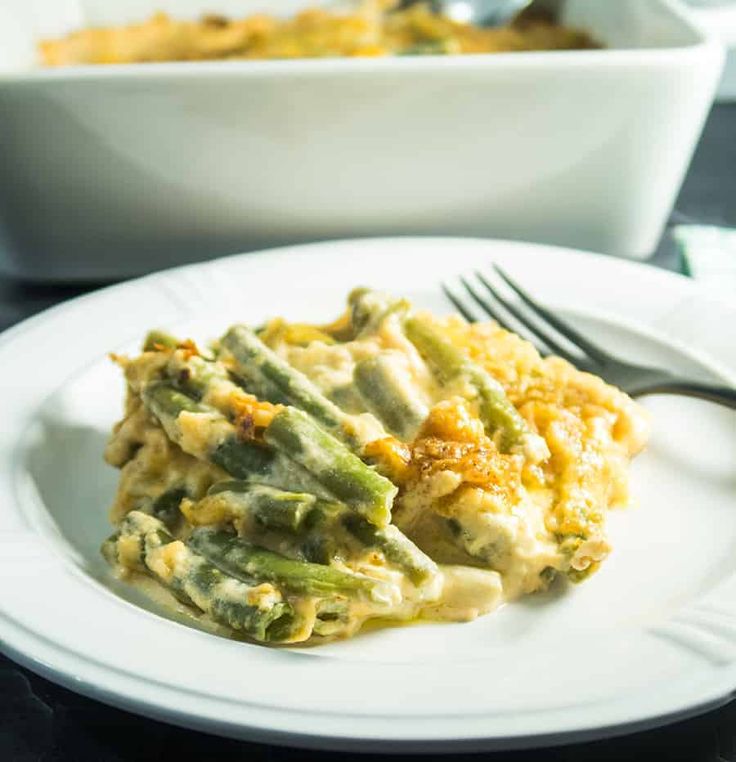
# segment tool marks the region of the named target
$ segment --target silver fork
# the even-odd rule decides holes
[[[486,277],[480,272],[475,273],[477,284],[473,286],[465,276],[459,279],[472,301],[486,314],[507,330],[520,332],[505,315],[510,316],[521,325],[543,355],[554,354],[564,358],[581,370],[593,373],[625,391],[633,397],[656,394],[676,394],[704,399],[736,409],[736,387],[709,384],[677,375],[664,369],[632,364],[614,356],[591,341],[533,298],[498,266],[494,265],[495,272],[517,296],[518,300],[509,299]],[[468,322],[477,322],[477,318],[446,284],[442,284],[443,292]]]

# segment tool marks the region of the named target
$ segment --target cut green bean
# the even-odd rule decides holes
[[[291,642],[308,637],[289,603],[284,600],[276,588],[261,584],[246,583],[224,572],[186,544],[176,540],[168,533],[163,523],[156,518],[138,511],[133,511],[127,515],[121,524],[116,542],[118,546],[117,560],[127,559],[131,545],[139,549],[138,563],[147,569],[150,574],[176,595],[195,605],[216,621],[262,642]],[[127,547],[121,554],[121,544]]]
[[[290,492],[242,481],[217,483],[210,489],[210,493],[190,508],[190,521],[198,525],[221,523],[232,523],[244,534],[262,544],[265,535],[274,534],[279,538],[274,548],[292,558],[323,564],[329,564],[345,552],[344,543],[340,543],[334,531],[335,526],[339,526],[338,520],[345,512],[357,517],[353,510],[342,504],[302,492]]]
[[[425,584],[436,578],[438,571],[437,565],[394,525],[389,525],[383,528],[378,528],[370,524],[354,514],[343,514],[343,524],[348,531],[366,546],[375,548],[381,551],[388,563],[395,565],[404,571],[409,579],[417,586]]]
[[[394,315],[401,317],[407,313],[411,305],[406,299],[397,299],[382,292],[364,288],[356,288],[350,293],[348,300],[353,328],[356,335],[373,333],[377,331],[383,321]]]
[[[359,556],[366,551],[375,550],[381,552],[388,563],[401,569],[415,585],[425,584],[437,576],[437,568],[433,561],[427,556],[394,525],[378,528],[341,503],[319,499],[312,495],[290,492],[242,482],[225,481],[212,486],[208,495],[194,506],[194,514],[200,513],[204,518],[215,517],[219,520],[246,520],[246,526],[257,535],[260,529],[286,533],[292,537],[278,541],[295,556],[327,565],[339,556],[352,560],[356,551]]]
[[[304,412],[292,407],[285,407],[276,414],[264,434],[265,441],[299,464],[336,497],[347,504],[377,526],[386,526],[390,521],[393,500],[398,490],[393,483],[370,468],[340,442],[321,428]]]
[[[467,380],[477,395],[480,417],[490,437],[497,433],[500,437],[500,446],[503,451],[509,451],[525,444],[531,434],[526,423],[508,398],[501,384],[482,368],[471,360],[465,353],[442,336],[428,321],[416,316],[411,316],[404,321],[404,327],[407,335],[442,384],[448,384],[460,378]]]
[[[166,526],[169,531],[172,531],[178,526],[182,519],[182,515],[179,507],[183,499],[189,496],[186,488],[182,486],[174,486],[163,493],[153,502],[152,509],[152,515],[160,520]]]
[[[257,335],[245,325],[231,327],[222,340],[222,346],[230,352],[235,363],[234,373],[254,385],[255,390],[271,402],[287,403],[305,411],[321,426],[349,447],[353,452],[359,452],[362,446],[349,417],[320,391],[306,376],[291,366],[261,341]]]
[[[199,404],[193,399],[164,382],[154,382],[147,385],[142,391],[142,397],[144,402],[159,420],[165,429],[176,429],[176,420],[182,412],[200,413],[209,412],[205,406]]]
[[[257,444],[239,439],[235,427],[220,413],[214,409],[198,402],[164,382],[155,382],[146,386],[142,392],[143,401],[160,422],[170,439],[194,456],[203,458],[221,467],[234,477],[243,479],[258,476],[265,477],[269,474],[274,458],[273,453]],[[203,415],[202,427],[206,427],[203,448],[204,452],[196,452],[186,446],[178,421],[179,417],[183,413],[194,413]]]
[[[316,619],[313,630],[315,635],[327,637],[345,633],[350,624],[350,601],[333,597],[320,599],[317,603]]]
[[[142,394],[145,403],[161,424],[170,439],[191,455],[215,464],[237,479],[306,491],[328,498],[335,496],[306,470],[283,454],[275,452],[271,448],[240,439],[234,426],[218,410],[198,402],[165,382],[154,382],[145,387]],[[192,445],[183,437],[178,420],[182,412],[202,414],[202,419],[199,423],[201,435]]]
[[[281,588],[298,593],[314,596],[333,596],[364,597],[378,603],[389,603],[396,595],[391,586],[364,575],[341,571],[329,566],[295,560],[256,546],[228,532],[207,528],[202,528],[194,531],[188,541],[191,546],[224,572],[244,581],[261,580],[269,581]]]
[[[390,433],[405,441],[411,440],[429,413],[428,407],[422,402],[420,390],[413,386],[409,377],[388,355],[383,353],[359,362],[355,365],[353,379],[355,385],[369,410],[381,421]]]
[[[167,349],[176,349],[180,343],[179,339],[168,333],[157,329],[153,329],[147,334],[143,344],[143,351],[155,351],[162,348]]]
[[[213,503],[222,507],[230,519],[247,519],[267,529],[280,530],[295,533],[301,531],[307,522],[310,514],[319,500],[315,495],[307,493],[289,492],[261,484],[255,484],[244,481],[222,481],[212,486],[203,502],[203,507],[207,508]]]

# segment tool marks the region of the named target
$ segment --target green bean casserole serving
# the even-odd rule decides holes
[[[298,324],[275,318],[257,330],[236,324],[207,349],[159,331],[150,332],[138,357],[113,356],[126,375],[125,417],[115,425],[104,455],[121,473],[111,515],[116,531],[103,545],[103,553],[121,577],[213,631],[264,643],[317,643],[353,635],[370,619],[385,625],[420,619],[466,621],[487,613],[507,601],[559,584],[580,583],[599,567],[610,551],[605,529],[607,510],[628,502],[627,471],[630,458],[644,447],[648,433],[648,416],[627,395],[556,357],[542,358],[530,344],[492,323],[468,324],[457,316],[441,318],[413,309],[409,302],[362,288],[351,292],[345,313],[329,325]]]

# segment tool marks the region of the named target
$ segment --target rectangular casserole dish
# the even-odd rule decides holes
[[[671,208],[709,108],[723,63],[720,45],[707,39],[675,0],[565,0],[560,20],[586,28],[609,47],[601,50],[371,59],[197,62],[41,69],[35,63],[35,40],[93,23],[126,23],[161,9],[194,15],[207,10],[241,15],[263,9],[265,3],[212,0],[115,2],[58,0],[5,0],[0,11],[0,250],[3,270],[30,279],[99,279],[123,277],[188,261],[293,242],[342,237],[408,234],[490,236],[563,244],[642,259],[653,250]],[[303,3],[286,2],[277,7],[287,13]]]

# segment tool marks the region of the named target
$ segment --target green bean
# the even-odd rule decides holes
[[[343,519],[343,524],[350,533],[366,546],[376,548],[382,552],[387,562],[400,568],[415,585],[419,586],[427,583],[436,578],[438,570],[433,560],[419,549],[415,544],[394,525],[378,528],[370,524],[354,514],[344,514]]]
[[[414,388],[409,377],[385,352],[359,362],[355,365],[353,379],[355,385],[369,410],[381,421],[390,433],[405,441],[411,440],[429,413],[427,406],[423,403],[418,389]]]
[[[261,341],[257,335],[245,325],[232,326],[222,339],[222,345],[231,355],[235,364],[234,372],[253,385],[254,391],[269,401],[289,404],[304,410],[321,426],[355,452],[360,452],[362,444],[353,427],[350,418],[330,400],[303,374],[291,366]]]
[[[164,492],[154,500],[152,507],[152,515],[160,520],[166,526],[168,530],[172,531],[180,524],[182,517],[179,507],[183,499],[189,496],[188,491],[184,486],[174,486]]]
[[[465,379],[473,388],[477,396],[480,416],[488,434],[492,436],[497,433],[500,437],[500,448],[506,452],[524,445],[532,435],[526,423],[508,398],[502,386],[484,369],[475,363],[460,349],[455,346],[441,335],[430,322],[418,316],[411,316],[404,321],[404,327],[408,337],[428,364],[439,381],[444,385],[449,384],[459,379]]]
[[[355,559],[356,545],[358,557],[369,551],[380,551],[388,564],[396,566],[416,585],[423,585],[437,576],[437,568],[433,561],[427,556],[394,525],[379,528],[365,520],[346,505],[302,493],[295,493],[242,482],[225,481],[213,485],[208,495],[194,506],[194,515],[200,512],[206,520],[209,516],[223,517],[226,521],[245,520],[243,531],[258,542],[259,533],[268,530],[286,534],[279,541],[279,547],[288,548],[293,556],[324,564],[328,564],[338,557],[346,558],[349,563]]]
[[[213,485],[204,499],[200,502],[203,508],[207,509],[213,506],[222,509],[229,519],[244,519],[268,529],[298,532],[302,530],[311,512],[319,501],[318,497],[310,493],[289,492],[262,484],[256,484],[245,481],[222,481]]]
[[[159,421],[170,439],[191,455],[213,463],[237,479],[306,491],[328,498],[333,496],[299,464],[265,446],[240,439],[234,426],[218,411],[193,399],[167,383],[156,381],[143,388],[142,395],[145,403]],[[178,419],[183,412],[201,414],[202,440],[195,448],[185,441],[179,426]]]
[[[152,382],[142,389],[142,400],[160,422],[170,439],[194,456],[207,460],[219,466],[236,478],[252,478],[254,474],[266,479],[273,464],[274,456],[272,452],[252,442],[243,441],[238,438],[235,427],[220,413],[214,409],[198,402],[164,382]],[[179,416],[183,413],[195,413],[203,416],[202,426],[207,428],[203,452],[188,450],[179,425]]]
[[[286,407],[277,412],[263,435],[266,442],[299,464],[336,497],[347,504],[376,526],[385,526],[390,522],[392,502],[398,490],[394,484],[370,468],[340,442],[321,428],[304,412],[292,407]]]
[[[407,300],[394,298],[384,293],[365,288],[356,288],[350,293],[348,300],[353,328],[356,336],[374,333],[384,321],[394,315],[401,317],[409,310],[410,304]]]
[[[167,349],[176,349],[180,343],[179,339],[168,333],[157,329],[155,329],[148,332],[143,344],[143,351],[156,351],[162,348]]]
[[[361,574],[345,572],[329,566],[290,559],[277,553],[256,546],[229,532],[208,528],[195,529],[187,543],[224,572],[244,581],[255,580],[272,582],[281,589],[312,596],[334,596],[361,597],[380,603],[389,603],[396,595],[387,584]]]
[[[291,642],[305,638],[304,628],[289,603],[284,600],[276,588],[268,585],[248,583],[227,574],[185,544],[174,539],[158,519],[138,511],[131,511],[120,525],[119,534],[115,540],[119,548],[124,541],[129,548],[131,539],[140,550],[136,562],[142,566],[158,581],[186,602],[195,605],[216,621],[262,642]],[[170,553],[165,552],[174,543]],[[122,557],[118,549],[118,561]]]

